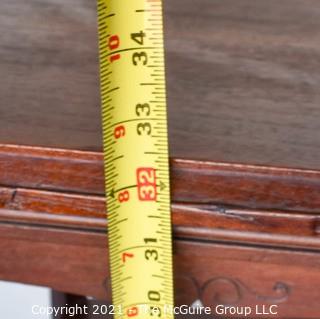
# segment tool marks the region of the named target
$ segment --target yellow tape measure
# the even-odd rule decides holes
[[[116,313],[115,318],[173,318],[168,309],[173,306],[172,255],[168,152],[165,78],[161,0],[98,0],[98,17],[103,129],[108,217],[109,242],[113,303]]]

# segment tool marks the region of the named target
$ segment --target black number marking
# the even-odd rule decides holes
[[[143,45],[144,43],[144,37],[147,35],[142,31],[141,31],[137,33],[131,33],[131,39],[140,45]]]
[[[143,65],[147,65],[148,61],[148,57],[146,52],[142,51],[143,52],[135,52],[132,57],[132,61],[135,66],[137,66],[140,62],[140,64],[142,63]]]
[[[149,116],[151,112],[150,105],[147,103],[143,104],[137,104],[136,107],[136,112],[137,116]]]
[[[146,250],[145,253],[145,258],[148,260],[150,260],[152,257],[154,261],[157,261],[158,259],[158,254],[157,250]]]
[[[148,122],[144,123],[139,123],[137,126],[137,131],[138,135],[144,135],[142,134],[151,135],[152,129],[151,124]]]

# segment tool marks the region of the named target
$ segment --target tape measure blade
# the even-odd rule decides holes
[[[158,0],[133,0],[129,2],[122,0],[98,0],[98,19],[101,93],[104,155],[108,217],[109,248],[111,279],[113,302],[117,313],[114,318],[152,318],[152,312],[159,311],[158,318],[173,318],[172,314],[166,310],[173,305],[172,256],[170,203],[170,186],[168,156],[167,120],[162,17],[162,3]]]

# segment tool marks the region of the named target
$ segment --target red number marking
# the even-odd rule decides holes
[[[118,49],[120,45],[120,40],[118,36],[119,35],[113,35],[109,37],[108,45],[110,50],[112,51]],[[120,59],[120,54],[114,54],[110,56],[110,61],[111,63],[115,61]]]
[[[120,43],[120,40],[118,36],[117,35],[113,35],[109,37],[109,40],[108,45],[110,50],[114,50],[118,48]]]
[[[129,200],[130,196],[128,191],[124,191],[120,193],[119,193],[118,197],[118,201],[121,203],[126,202]]]
[[[116,55],[111,55],[110,58],[110,62],[113,62],[120,59],[120,54],[114,54]]]
[[[129,308],[127,311],[127,315],[128,317],[132,317],[137,316],[139,312],[137,307],[131,307],[133,308]]]
[[[126,132],[125,127],[122,125],[118,126],[114,129],[114,136],[117,140],[118,139],[125,136]]]
[[[134,256],[134,254],[128,253],[123,253],[122,256],[122,260],[125,264],[126,260],[126,257],[131,258],[135,257]]]
[[[156,201],[157,197],[156,180],[156,172],[154,168],[146,168],[142,167],[137,169],[137,181],[138,197],[140,201]]]

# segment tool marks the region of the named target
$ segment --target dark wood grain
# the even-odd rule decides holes
[[[318,215],[294,215],[281,212],[269,212],[249,211],[234,209],[226,209],[222,212],[218,207],[195,207],[183,205],[172,205],[172,212],[173,231],[175,238],[203,241],[216,241],[268,247],[294,248],[315,251],[320,251],[320,236],[319,231],[320,221]],[[3,206],[0,210],[0,223],[26,226],[35,225],[41,227],[59,227],[63,229],[93,231],[106,233],[107,222],[103,211],[98,211],[101,201],[97,199],[97,213],[101,216],[86,216],[81,205],[85,200],[79,201],[78,206],[72,207],[73,211],[78,210],[78,214],[69,214],[70,206],[61,200],[58,213],[50,211],[54,205],[51,201],[50,194],[47,194],[47,209],[42,201],[41,210],[26,208],[22,198],[9,205],[10,209]],[[32,197],[36,198],[35,192]]]
[[[174,246],[176,304],[189,304],[198,299],[202,300],[204,304],[212,307],[217,304],[236,305],[275,304],[279,305],[279,314],[277,318],[319,318],[320,313],[319,304],[319,289],[310,289],[320,280],[319,261],[319,254],[305,252],[249,247],[211,243],[198,243],[186,240],[176,240]],[[108,260],[106,250],[106,234],[90,231],[68,230],[30,226],[5,224],[0,223],[0,279],[49,286],[60,291],[89,296],[104,300],[110,300],[110,286],[108,270]]]
[[[173,203],[171,207],[174,236],[180,238],[197,240],[218,241],[274,247],[286,247],[310,250],[320,250],[320,218],[318,214],[285,212],[281,211],[263,211],[229,208],[220,206],[180,203]],[[0,194],[4,194],[0,199],[0,222],[21,225],[36,225],[40,227],[57,227],[73,230],[77,229],[89,231],[105,232],[107,225],[105,202],[104,196],[92,196],[76,194],[51,192],[18,188],[0,188]]]
[[[224,206],[235,206],[256,209],[263,209],[319,213],[320,201],[320,172],[315,170],[306,170],[209,162],[173,159],[171,163],[171,181],[172,201],[178,203],[206,204]],[[94,195],[104,195],[104,181],[102,153],[52,149],[33,147],[26,147],[0,144],[0,185],[16,188],[28,188]]]
[[[319,261],[320,247],[320,220],[317,212],[320,176],[318,171],[182,160],[173,160],[171,164],[173,195],[172,211],[174,268],[176,304],[189,304],[199,299],[207,306],[213,307],[218,304],[245,306],[278,304],[279,315],[275,318],[319,318],[319,290],[309,288],[320,281]],[[75,151],[8,145],[0,145],[0,233],[0,280],[14,281],[51,287],[56,290],[71,294],[90,296],[103,302],[110,302],[110,285],[108,265],[107,234],[107,218],[103,193],[102,153]],[[230,207],[230,203],[243,203],[246,208]],[[269,207],[269,210],[253,210],[251,206]],[[217,195],[221,196],[221,204],[213,206]],[[270,209],[274,206],[281,205],[288,210]],[[71,302],[86,299],[69,296]],[[261,318],[253,315],[249,318]]]
[[[196,8],[193,0],[173,0],[165,2],[166,48],[167,62],[170,147],[172,157],[310,168],[319,168],[320,132],[320,92],[320,1],[314,0],[287,0],[199,0]],[[101,150],[101,135],[95,1],[85,0],[5,0],[0,2],[0,141],[6,143],[25,144],[89,150]]]
[[[319,78],[320,62],[320,2],[315,0],[202,0],[173,0],[165,2],[165,30],[168,84],[169,130],[171,159],[172,217],[173,227],[176,304],[189,304],[199,298],[207,306],[219,304],[239,305],[279,304],[279,318],[319,318],[320,247],[320,165]],[[95,1],[81,0],[5,0],[0,3],[0,181],[0,279],[47,286],[67,293],[91,296],[106,302],[111,301],[107,250],[105,201],[102,160]],[[6,143],[54,147],[62,149],[20,147]],[[70,303],[79,300],[71,296]]]

